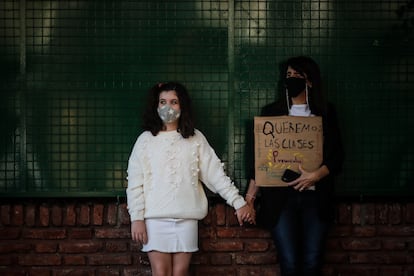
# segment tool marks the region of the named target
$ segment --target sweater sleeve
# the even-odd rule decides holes
[[[144,177],[143,172],[143,168],[141,160],[142,150],[143,146],[142,135],[137,140],[134,146],[128,162],[127,176],[128,186],[126,190],[128,211],[130,215],[131,221],[140,220],[144,220],[144,209],[145,203],[143,187]]]
[[[225,173],[223,166],[224,165],[218,157],[213,149],[209,144],[206,138],[201,132],[197,131],[195,136],[198,136],[199,146],[199,177],[201,181],[205,184],[208,189],[215,193],[218,193],[228,204],[236,209],[243,207],[246,203],[242,196],[239,193],[238,189],[231,180]]]

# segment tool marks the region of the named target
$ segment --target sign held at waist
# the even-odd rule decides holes
[[[289,169],[299,172],[298,165],[302,165],[303,169],[310,171],[317,169],[322,164],[323,156],[323,132],[322,117],[318,116],[311,117],[289,116],[276,116],[272,117],[254,117],[254,124],[255,156],[255,178],[257,186],[286,186],[286,183],[281,180],[284,170]]]

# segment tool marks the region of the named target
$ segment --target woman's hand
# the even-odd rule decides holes
[[[144,220],[138,220],[131,222],[131,232],[132,240],[139,242],[142,244],[146,244],[148,241],[146,226]]]
[[[256,216],[255,212],[254,207],[248,204],[247,204],[242,207],[236,210],[236,214],[240,225],[241,227],[243,224],[243,222],[248,222],[252,224],[254,224],[256,223],[255,218],[256,220]]]
[[[288,183],[286,183],[290,186],[293,186],[294,189],[300,191],[306,190],[315,185],[315,183],[319,181],[322,178],[329,174],[329,170],[328,169],[325,165],[321,167],[317,170],[310,172],[304,170],[301,165],[299,165],[299,169],[301,174],[301,176],[295,180]]]

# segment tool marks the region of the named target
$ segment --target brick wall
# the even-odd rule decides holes
[[[129,218],[125,203],[112,199],[1,199],[0,208],[0,275],[92,275],[96,276],[113,275],[151,275],[147,256],[139,251],[139,246],[130,241]],[[331,232],[327,246],[326,264],[324,268],[326,275],[403,276],[414,275],[414,202],[380,202],[364,203],[344,201],[337,206],[337,220]],[[221,202],[212,202],[208,216],[200,223],[200,251],[193,256],[191,269],[193,275],[256,275],[265,276],[278,275],[277,262],[277,254],[267,231],[253,227],[239,227],[232,209]]]

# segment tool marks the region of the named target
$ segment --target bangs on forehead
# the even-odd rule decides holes
[[[178,94],[176,90],[161,90],[159,93],[159,99],[165,98],[168,97],[168,98],[173,97],[178,99],[179,98]],[[168,93],[166,94],[165,94],[162,96],[163,93]],[[167,96],[168,95],[170,96]]]

